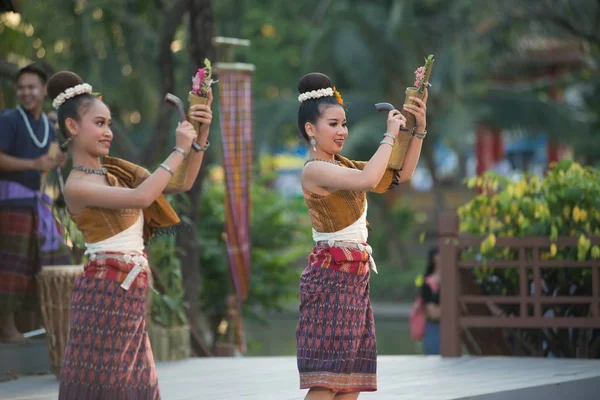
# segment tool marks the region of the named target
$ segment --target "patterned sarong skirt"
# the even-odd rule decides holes
[[[369,296],[369,254],[364,250],[339,247],[330,247],[326,244],[318,243],[309,257],[309,264],[300,277],[300,317],[296,332],[297,342],[297,360],[300,377],[300,389],[317,387],[326,388],[336,392],[377,391],[376,369],[377,365],[375,326]]]
[[[17,312],[24,310],[36,310],[38,306],[37,286],[35,280],[36,274],[40,272],[41,266],[52,265],[72,265],[71,250],[62,242],[56,251],[42,252],[43,239],[39,237],[37,212],[33,208],[19,207],[7,207],[0,209],[0,311]],[[62,235],[58,223],[55,232],[57,236]]]
[[[103,399],[120,400],[159,400],[160,396],[154,360],[148,336],[145,315],[148,274],[147,269],[138,275],[128,290],[123,289],[120,285],[134,265],[125,261],[121,256],[113,258],[100,258],[88,262],[84,267],[84,273],[76,279],[71,300],[69,337],[63,360],[60,382],[59,400],[99,400]]]

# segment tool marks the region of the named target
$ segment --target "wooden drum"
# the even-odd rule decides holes
[[[69,310],[75,278],[83,272],[83,265],[62,265],[58,266],[46,266],[42,267],[41,271],[37,276],[39,292],[42,317],[46,333],[52,371],[58,379],[59,378],[62,364],[62,358],[65,350],[68,337],[69,327]]]

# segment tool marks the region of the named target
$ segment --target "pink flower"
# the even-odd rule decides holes
[[[420,66],[415,72],[415,81],[414,86],[418,88],[420,87],[425,77],[425,74],[426,70],[424,66]]]
[[[192,82],[193,86],[192,87],[192,91],[197,94],[200,94],[200,91],[205,79],[205,68],[199,68],[195,76],[193,77]]]

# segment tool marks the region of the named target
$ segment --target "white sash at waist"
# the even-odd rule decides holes
[[[352,244],[362,250],[362,246],[369,254],[370,258],[370,265],[374,272],[378,273],[375,262],[372,255],[372,250],[371,246],[367,244],[368,234],[367,223],[366,218],[367,214],[368,204],[366,204],[364,212],[359,219],[349,226],[339,231],[329,233],[316,231],[313,227],[312,232],[313,239],[315,243],[322,242],[327,242],[330,247],[346,247],[345,244]]]
[[[135,265],[120,286],[126,290],[128,290],[134,280],[143,270],[148,268],[148,262],[144,254],[143,227],[144,222],[143,217],[143,212],[140,210],[140,215],[134,224],[125,230],[111,237],[99,242],[93,243],[86,243],[86,248],[85,255],[88,255],[90,260],[103,257],[101,254],[109,252],[121,253],[124,255],[115,257],[128,263],[132,263]]]

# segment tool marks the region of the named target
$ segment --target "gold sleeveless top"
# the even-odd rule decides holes
[[[139,217],[140,209],[126,209],[116,210],[97,207],[87,207],[80,214],[70,216],[82,233],[87,243],[95,243],[109,238],[125,230],[133,225]],[[150,174],[147,170],[132,163],[117,158],[105,157],[103,165],[108,171],[107,180],[110,186],[117,187],[135,188],[145,180]],[[164,228],[169,229],[180,223],[180,219],[162,194],[153,204],[144,210],[144,238],[148,239],[155,235],[159,230]]]
[[[360,218],[364,211],[366,206],[366,192],[362,192],[346,190],[340,190],[329,194],[325,196],[316,194],[303,189],[304,198],[312,221],[312,226],[316,231],[326,233],[336,232],[349,226]],[[397,171],[389,168],[385,172],[381,180],[372,192],[379,193],[384,193],[392,187],[397,185]],[[367,162],[357,161],[353,161],[336,154],[335,159],[344,167],[358,169],[362,170]]]

